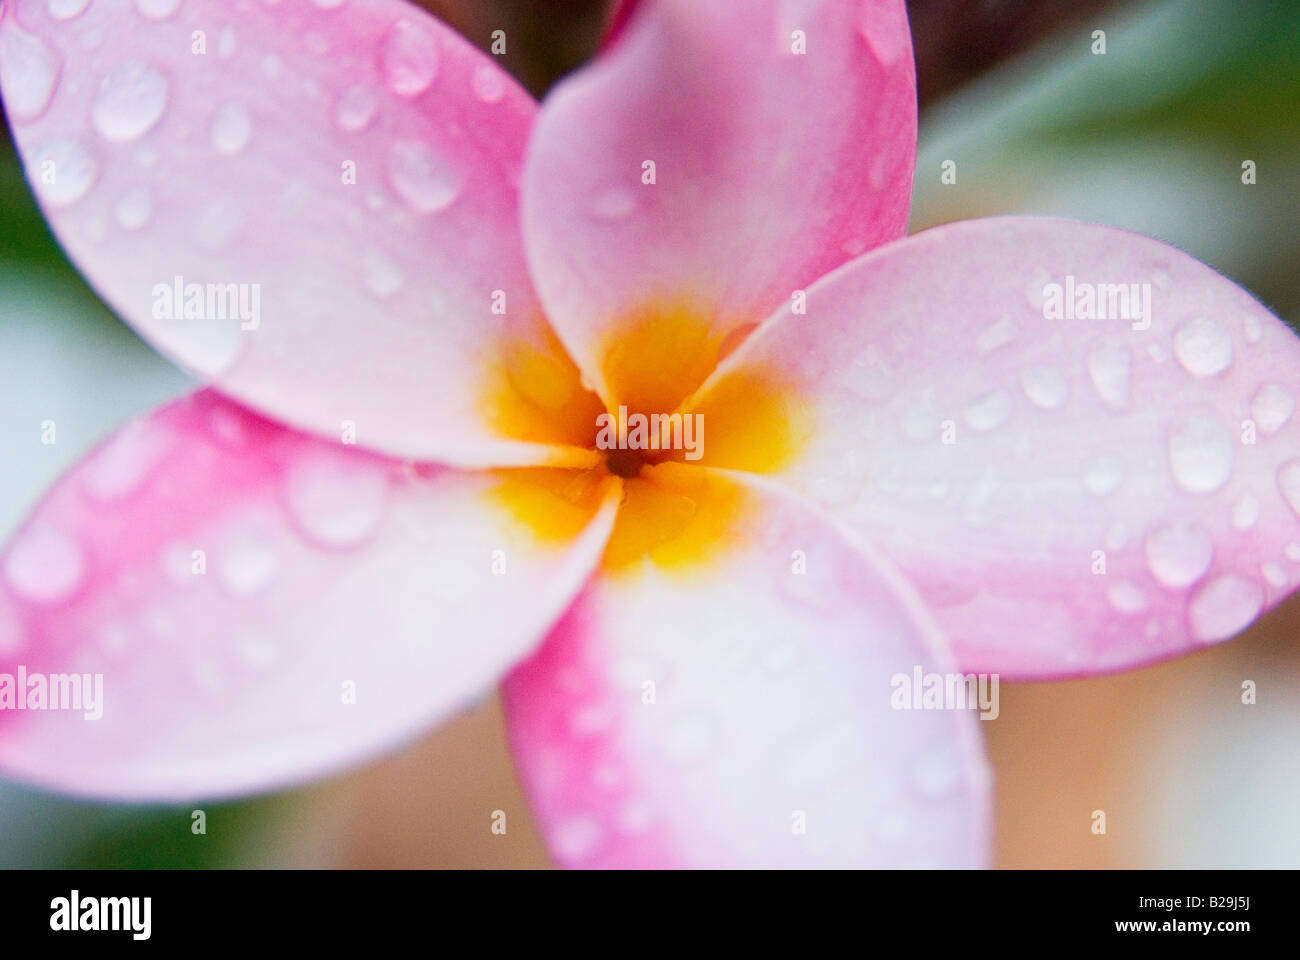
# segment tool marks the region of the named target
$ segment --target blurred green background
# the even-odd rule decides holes
[[[967,217],[1006,213],[1062,215],[1131,228],[1185,249],[1237,281],[1295,327],[1300,320],[1300,164],[1300,9],[1294,0],[1214,0],[1141,3],[927,0],[911,4],[922,110],[912,230]],[[998,781],[998,863],[1019,866],[1300,866],[1299,659],[1294,638],[1300,611],[1294,602],[1226,649],[1115,678],[1004,688],[1003,715],[988,733]],[[510,774],[496,706],[491,703],[406,751],[330,783],[243,803],[206,806],[207,835],[190,831],[192,806],[146,809],[78,802],[0,782],[0,866],[543,866],[546,861]],[[41,219],[7,136],[0,144],[0,533],[6,535],[45,485],[107,431],[139,411],[187,390],[191,382],[145,347],[99,303],[60,252]],[[511,39],[507,66],[537,94],[595,51],[608,5],[592,0],[428,0],[427,5],[485,48],[492,29],[505,28]],[[8,438],[49,413],[57,407],[61,442],[41,463]],[[1245,722],[1228,694],[1256,673],[1270,677],[1270,698]],[[1076,812],[1101,805],[1124,813],[1104,845],[1076,826]],[[495,807],[520,811],[510,840],[490,836],[486,819]],[[1106,55],[1091,53],[1093,30],[1106,31]],[[1240,182],[1245,159],[1256,162],[1257,184]],[[957,183],[940,183],[941,165],[956,163]]]

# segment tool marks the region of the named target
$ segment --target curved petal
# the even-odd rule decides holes
[[[571,537],[540,540],[499,507],[497,475],[409,466],[284,430],[206,391],[175,403],[122,430],[59,482],[0,556],[0,703],[7,677],[70,674],[102,675],[102,718],[86,719],[83,711],[0,709],[0,772],[65,792],[131,799],[208,797],[282,786],[336,769],[417,733],[483,693],[514,662],[529,651],[578,590],[600,556],[613,520],[615,489],[551,509]]]
[[[1300,583],[1300,429],[1291,416],[1300,385],[1300,340],[1247,293],[1184,253],[1137,234],[1067,221],[1005,218],[958,223],[927,231],[854,262],[810,289],[806,316],[777,316],[734,355],[694,407],[710,426],[705,461],[739,468],[755,462],[745,438],[758,397],[737,390],[763,381],[797,416],[798,449],[773,471],[885,551],[917,586],[948,634],[962,667],[1030,677],[1111,670],[1171,655],[1236,634]],[[1126,313],[1121,294],[1136,294]]]
[[[733,525],[724,550],[685,573],[674,568],[675,543],[661,543],[642,561],[598,574],[536,655],[510,675],[504,686],[510,737],[522,777],[553,854],[563,864],[585,867],[974,866],[985,857],[988,782],[973,717],[958,711],[893,709],[898,675],[943,670],[945,658],[937,632],[893,569],[847,542],[826,519],[789,494],[753,478],[668,464],[654,469],[665,487],[694,502],[694,523],[709,526],[721,510]]]
[[[421,10],[400,0],[356,0],[347,4],[96,1],[69,18],[77,5],[11,0],[0,18],[0,83],[29,178],[59,239],[91,283],[150,343],[233,396],[285,422],[336,439],[347,420],[362,446],[400,456],[473,466],[553,461],[563,454],[517,441],[569,441],[564,427],[547,430],[545,412],[566,407],[580,391],[575,371],[550,334],[533,295],[519,237],[516,180],[536,107],[531,98],[483,54]],[[538,368],[552,369],[565,385],[534,388]]]
[[[648,0],[636,6],[607,53],[560,85],[545,101],[527,157],[522,189],[525,243],[543,304],[570,352],[609,404],[621,393],[616,374],[607,369],[612,336],[668,312],[691,327],[681,346],[707,353],[706,376],[728,336],[759,321],[803,286],[862,251],[904,235],[917,137],[914,74],[906,11],[898,0],[858,4],[817,0],[792,4],[766,0],[726,4],[679,0]]]

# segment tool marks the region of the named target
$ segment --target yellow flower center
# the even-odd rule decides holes
[[[728,336],[712,333],[707,311],[682,302],[650,304],[627,317],[601,352],[608,406],[582,385],[578,370],[552,333],[542,342],[517,336],[507,342],[489,380],[492,387],[482,403],[491,424],[509,438],[569,447],[573,466],[500,470],[492,498],[543,541],[567,540],[576,536],[594,515],[612,482],[622,486],[617,521],[603,560],[606,570],[617,570],[647,558],[669,571],[705,562],[743,535],[742,517],[749,509],[743,488],[714,472],[696,469],[697,464],[771,474],[791,461],[810,431],[809,412],[774,370],[735,370],[713,384],[702,398],[695,394],[716,367],[754,328],[738,324]],[[625,428],[638,418],[655,426],[643,434]]]

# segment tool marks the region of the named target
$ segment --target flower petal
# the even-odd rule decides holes
[[[703,462],[733,467],[753,465],[744,436],[761,398],[736,387],[766,382],[798,416],[802,448],[774,473],[814,499],[896,561],[935,611],[964,668],[1030,677],[1112,670],[1172,655],[1236,634],[1300,583],[1300,427],[1291,416],[1300,388],[1300,339],[1241,289],[1184,253],[1134,233],[1068,221],[1002,218],[958,223],[924,232],[848,265],[809,290],[806,315],[777,315],[732,356],[692,409],[703,414],[713,440]],[[1120,292],[1138,297],[1125,312]],[[1089,295],[1098,313],[1085,315]]]
[[[503,392],[513,393],[515,367],[565,366],[535,301],[522,252],[515,185],[536,105],[492,60],[412,4],[390,0],[329,4],[188,0],[180,4],[98,0],[67,20],[75,6],[17,0],[0,17],[0,83],[31,182],[62,245],[102,296],[153,345],[239,399],[292,425],[338,439],[344,420],[355,424],[357,443],[389,454],[472,466],[540,462],[559,455],[529,443],[568,439],[502,414]]]
[[[914,74],[906,13],[902,2],[700,3],[695,0],[648,0],[638,5],[606,54],[562,84],[547,98],[529,149],[523,182],[523,223],[529,259],[547,313],[595,389],[608,399],[617,391],[603,368],[612,335],[654,313],[683,311],[698,319],[711,362],[730,334],[762,319],[795,291],[860,252],[903,235],[908,214],[916,138]]]
[[[586,509],[558,503],[572,538],[542,541],[498,505],[495,474],[410,466],[287,431],[205,391],[124,428],[59,482],[0,556],[0,704],[6,675],[102,674],[102,719],[83,719],[84,711],[0,710],[0,771],[63,792],[135,799],[224,795],[287,785],[367,757],[466,706],[534,645],[582,585],[602,552],[615,512],[613,490],[589,499]]]
[[[743,517],[726,549],[685,576],[653,560],[605,571],[593,579],[538,653],[509,676],[504,686],[511,742],[525,785],[555,857],[565,865],[588,867],[683,867],[978,865],[986,852],[987,781],[973,716],[953,712],[891,709],[896,675],[941,670],[946,656],[937,633],[901,578],[872,555],[850,545],[823,516],[760,479],[668,464],[655,472],[692,483],[701,516],[723,503]]]

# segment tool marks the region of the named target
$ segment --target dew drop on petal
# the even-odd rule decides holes
[[[354,84],[344,89],[340,94],[335,104],[334,119],[339,128],[347,132],[356,132],[365,128],[375,116],[378,104],[378,98],[374,89],[366,84]]]
[[[1175,356],[1186,371],[1196,377],[1211,376],[1221,372],[1231,365],[1233,354],[1231,337],[1221,325],[1211,318],[1203,316],[1188,321],[1175,332],[1173,341]]]
[[[113,209],[114,218],[121,228],[128,231],[137,230],[146,224],[152,215],[153,206],[151,193],[145,186],[139,186],[127,191],[115,203]]]
[[[1107,594],[1108,600],[1113,608],[1121,614],[1131,615],[1143,612],[1149,605],[1149,601],[1139,588],[1127,581],[1121,581],[1111,585],[1108,589]]]
[[[1211,642],[1228,638],[1248,626],[1262,610],[1265,598],[1263,589],[1259,583],[1236,574],[1226,574],[1208,583],[1192,598],[1188,609],[1189,621],[1193,637],[1199,641]]]
[[[92,110],[92,120],[96,129],[105,139],[116,142],[125,142],[139,138],[154,126],[162,116],[168,97],[168,82],[161,72],[146,64],[134,60],[123,63],[107,75],[100,84]]]
[[[233,535],[218,556],[218,575],[223,585],[235,596],[249,596],[264,590],[274,579],[278,565],[275,553],[263,539],[247,533]]]
[[[621,220],[631,214],[636,207],[636,196],[630,189],[620,186],[614,186],[597,193],[593,199],[590,208],[593,215],[600,220],[610,221]]]
[[[1056,409],[1064,404],[1068,394],[1067,382],[1061,373],[1053,367],[1045,366],[1031,367],[1022,372],[1021,381],[1025,393],[1032,403],[1043,409]]]
[[[1277,562],[1265,561],[1260,566],[1261,573],[1269,584],[1276,588],[1284,587],[1288,581],[1288,577],[1285,571]]]
[[[1246,341],[1253,344],[1259,342],[1263,335],[1263,326],[1261,320],[1256,316],[1252,314],[1247,314],[1243,320],[1243,335]]]
[[[992,352],[1014,340],[1017,335],[1017,328],[1009,316],[1003,315],[1000,319],[987,327],[978,334],[976,341],[976,349],[978,354],[982,356]]]
[[[140,419],[124,427],[106,441],[88,457],[80,473],[83,488],[91,498],[102,503],[119,502],[137,492],[162,459],[173,448],[173,440],[169,432],[147,419]]]
[[[17,120],[29,120],[40,116],[49,104],[57,84],[61,66],[58,56],[44,41],[22,29],[12,17],[0,22],[0,82],[3,86],[6,109]]]
[[[11,587],[21,598],[34,603],[57,603],[69,597],[80,585],[85,575],[85,559],[76,541],[68,534],[51,527],[37,526],[21,532],[9,547],[4,559],[4,576]]]
[[[1174,480],[1184,489],[1194,493],[1209,493],[1222,487],[1232,473],[1234,458],[1232,441],[1219,424],[1205,417],[1193,416],[1184,420],[1174,429],[1169,438],[1168,453]]]
[[[966,407],[963,412],[964,419],[971,428],[979,432],[987,432],[995,429],[1005,423],[1011,412],[1011,402],[1007,395],[1000,391],[994,391],[977,399]]]
[[[359,544],[375,532],[383,516],[387,500],[389,481],[382,466],[354,455],[318,452],[306,455],[292,465],[286,478],[286,491],[291,514],[308,537],[328,547],[347,547]]]
[[[47,0],[46,6],[51,17],[56,20],[64,20],[71,19],[81,14],[89,6],[90,0]]]
[[[1108,455],[1099,457],[1092,461],[1086,469],[1084,477],[1084,485],[1089,492],[1095,495],[1103,495],[1112,491],[1118,487],[1123,478],[1123,466],[1117,458]]]
[[[1296,514],[1300,517],[1300,457],[1286,462],[1279,467],[1276,476],[1278,488],[1287,502]]]
[[[604,831],[600,825],[594,818],[587,816],[576,816],[568,819],[557,826],[554,835],[556,853],[562,860],[570,862],[580,862],[593,854],[602,840]]]
[[[401,96],[415,96],[427,89],[433,81],[438,67],[438,54],[436,38],[424,27],[410,20],[399,20],[393,27],[388,35],[383,52],[383,69],[388,84],[391,90]]]
[[[168,18],[176,12],[180,4],[180,0],[136,0],[136,7],[143,16],[155,20],[163,20]]]
[[[393,189],[406,203],[420,213],[433,213],[445,209],[460,195],[465,183],[465,172],[444,155],[419,141],[402,141],[393,145],[388,156],[388,174]]]
[[[249,142],[252,132],[252,121],[249,112],[243,105],[234,102],[225,104],[218,109],[213,119],[210,131],[210,140],[214,149],[225,155],[234,155],[241,151]]]
[[[482,102],[490,104],[499,102],[505,96],[506,84],[500,70],[492,64],[486,63],[477,66],[472,73],[471,84],[475,96]]]
[[[1295,409],[1295,399],[1285,386],[1275,383],[1262,385],[1254,396],[1251,403],[1251,415],[1260,431],[1267,436],[1276,433],[1288,422]]]
[[[1149,533],[1146,543],[1146,552],[1148,564],[1153,576],[1161,585],[1173,589],[1181,589],[1191,585],[1208,571],[1213,558],[1213,544],[1210,536],[1201,526],[1191,523],[1161,525]]]
[[[1103,401],[1111,407],[1120,408],[1127,406],[1130,394],[1130,354],[1122,345],[1112,343],[1104,346],[1095,351],[1089,356],[1087,361],[1089,373],[1098,394]]]
[[[34,152],[30,167],[32,183],[45,201],[56,207],[70,205],[85,196],[94,182],[98,172],[98,165],[92,153],[76,139],[60,138],[45,143]]]
[[[1235,529],[1244,530],[1252,528],[1259,521],[1261,506],[1259,499],[1250,493],[1242,495],[1234,504],[1232,508],[1232,524]]]
[[[379,250],[371,247],[363,254],[361,264],[364,284],[367,290],[378,299],[386,299],[397,293],[404,284],[404,277],[399,267],[389,258]]]

